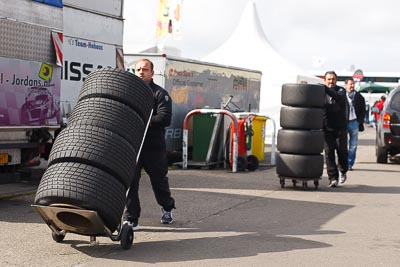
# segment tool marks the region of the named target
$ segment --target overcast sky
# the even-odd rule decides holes
[[[399,72],[400,52],[400,0],[338,0],[334,1],[316,0],[254,0],[265,33],[271,44],[283,57],[306,70],[335,70],[339,71],[350,70],[352,67],[366,71],[383,72]],[[181,25],[182,39],[169,42],[181,50],[181,57],[193,59],[199,59],[210,53],[224,42],[234,30],[238,23],[248,0],[184,0],[181,12]],[[157,12],[159,0],[124,0],[124,15],[125,20],[124,29],[124,51],[129,53],[138,51],[156,45],[156,28]],[[246,45],[245,39],[242,46]]]

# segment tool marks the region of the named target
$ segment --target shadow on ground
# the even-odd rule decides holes
[[[139,235],[146,233],[158,233],[159,240],[147,240],[136,243],[130,251],[122,251],[117,245],[114,252],[102,258],[108,259],[150,263],[179,262],[207,259],[215,259],[247,257],[262,253],[281,252],[302,249],[310,249],[328,247],[332,245],[311,240],[298,236],[343,234],[338,231],[320,230],[325,223],[353,206],[343,205],[275,199],[266,196],[254,197],[243,195],[189,191],[182,189],[174,191],[175,198],[182,200],[179,210],[179,219],[174,225],[163,227],[155,223],[156,219],[144,220],[145,228],[135,234]],[[74,248],[89,255],[97,254],[95,247],[75,245]],[[222,206],[227,206],[226,203],[232,204],[223,211]]]

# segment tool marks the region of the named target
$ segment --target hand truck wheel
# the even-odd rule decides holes
[[[53,240],[57,242],[57,243],[61,243],[64,239],[65,238],[65,234],[58,234],[54,232],[52,232],[52,236]]]
[[[315,180],[314,183],[315,189],[318,189],[319,183],[319,181]]]
[[[285,179],[284,178],[280,178],[280,182],[281,188],[284,188],[285,186]]]
[[[303,181],[302,184],[302,189],[304,189],[304,190],[308,188],[308,184],[307,181]]]
[[[122,248],[126,250],[131,248],[134,238],[134,233],[132,228],[129,224],[125,224],[122,226],[121,233],[121,238],[120,243]]]

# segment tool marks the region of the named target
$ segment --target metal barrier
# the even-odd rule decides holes
[[[271,144],[271,160],[270,164],[272,165],[276,165],[276,146],[275,142],[276,130],[276,125],[275,120],[266,115],[265,115],[258,113],[244,112],[240,114],[243,114],[253,116],[257,116],[266,118],[268,122],[268,120],[272,121],[273,127],[272,131]],[[264,141],[265,143],[265,140]]]
[[[275,141],[276,129],[276,125],[275,121],[271,118],[267,116],[266,117],[266,118],[272,121],[273,125],[273,129],[271,141],[271,165],[275,165],[276,163],[276,148]]]
[[[232,172],[237,172],[237,168],[238,146],[238,125],[236,117],[228,110],[218,109],[194,109],[188,113],[185,117],[183,127],[183,152],[182,156],[183,160],[182,167],[183,169],[187,169],[188,161],[188,127],[189,121],[192,116],[196,114],[220,114],[229,116],[233,120],[234,126],[233,149]]]

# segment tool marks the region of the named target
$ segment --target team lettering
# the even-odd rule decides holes
[[[35,86],[45,86],[49,84],[45,81],[40,80],[36,79],[31,79],[28,75],[25,77],[17,77],[14,73],[13,78],[11,84],[12,85],[20,85],[32,87]]]
[[[65,80],[78,81],[84,81],[87,75],[91,73],[93,71],[97,69],[103,68],[103,66],[101,65],[96,65],[88,63],[74,62],[72,62],[64,61],[64,64],[61,79]]]

